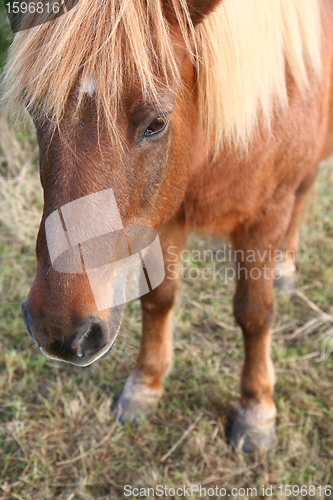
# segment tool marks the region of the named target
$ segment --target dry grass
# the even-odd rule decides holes
[[[25,297],[32,282],[35,266],[33,242],[40,217],[41,203],[36,148],[29,135],[18,139],[1,123],[0,232],[1,263],[0,280],[0,332],[2,343],[0,355],[0,498],[26,500],[119,499],[124,497],[123,489],[126,484],[148,488],[161,484],[170,487],[194,484],[225,487],[229,494],[232,487],[253,487],[262,488],[262,484],[324,485],[333,483],[332,389],[333,367],[332,305],[333,301],[333,214],[330,191],[333,185],[333,164],[324,165],[319,178],[317,208],[308,218],[307,226],[302,229],[301,246],[298,258],[298,293],[291,297],[281,294],[277,295],[277,317],[274,329],[273,357],[277,376],[275,400],[278,408],[278,443],[276,453],[270,458],[259,456],[244,458],[231,451],[227,437],[234,406],[239,394],[239,378],[243,354],[241,336],[233,321],[231,303],[234,283],[224,284],[218,281],[184,280],[179,302],[175,331],[175,357],[174,368],[166,383],[165,395],[151,421],[123,427],[115,426],[110,410],[111,404],[119,394],[132,367],[139,347],[140,313],[138,301],[128,304],[120,337],[112,354],[106,359],[84,369],[50,361],[41,356],[25,333],[19,305]],[[192,249],[221,248],[223,241],[192,237],[189,244]],[[202,417],[163,463],[160,459],[177,441],[201,412]],[[191,267],[208,265],[191,263]]]
[[[1,241],[11,242],[13,238],[18,242],[25,245],[33,245],[36,238],[36,231],[39,225],[41,217],[42,201],[42,190],[40,184],[39,178],[36,174],[36,164],[38,156],[37,145],[27,142],[27,134],[22,132],[15,135],[5,122],[0,119],[0,136],[1,140],[0,147],[0,167],[2,164],[0,180],[0,211]]]

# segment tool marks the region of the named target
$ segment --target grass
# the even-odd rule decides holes
[[[0,120],[0,332],[1,340],[0,363],[0,499],[93,500],[131,498],[124,496],[124,484],[145,488],[163,485],[169,488],[201,484],[203,488],[225,488],[230,496],[232,488],[258,488],[258,498],[262,496],[262,485],[273,485],[272,498],[278,498],[278,485],[333,485],[333,441],[332,424],[333,402],[333,333],[331,319],[322,313],[333,314],[333,210],[332,206],[333,162],[328,162],[321,167],[316,202],[301,230],[300,248],[297,259],[298,271],[298,293],[288,296],[277,292],[273,344],[273,357],[277,379],[275,397],[278,413],[277,430],[278,440],[276,452],[269,458],[259,455],[244,457],[233,452],[228,443],[227,436],[239,392],[239,380],[243,354],[240,330],[235,326],[232,314],[233,282],[210,281],[184,279],[180,295],[174,335],[175,357],[173,370],[165,383],[165,394],[150,422],[141,422],[139,426],[116,426],[110,411],[111,404],[120,394],[126,378],[133,367],[140,340],[140,310],[138,300],[128,304],[119,338],[110,356],[85,369],[51,361],[41,356],[25,332],[19,305],[31,287],[36,266],[34,244],[42,209],[42,193],[39,183],[37,142],[30,132],[20,131],[15,134]],[[188,249],[222,249],[224,241],[191,236]],[[163,463],[161,459],[197,419],[196,425]],[[315,496],[297,494],[291,498],[332,498],[317,491]],[[188,262],[186,268],[202,268],[215,264]],[[232,498],[254,498],[241,492]],[[144,492],[140,498],[153,498]],[[197,498],[210,498],[202,492]]]

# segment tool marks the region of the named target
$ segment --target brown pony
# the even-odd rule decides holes
[[[172,362],[172,318],[178,284],[169,270],[174,261],[174,247],[182,251],[188,231],[198,229],[230,236],[236,253],[236,292],[234,300],[235,317],[244,334],[245,359],[241,380],[241,395],[231,437],[234,444],[247,452],[258,446],[271,448],[274,442],[276,409],[273,400],[274,375],[270,355],[270,333],[274,317],[273,290],[275,262],[270,255],[280,249],[285,257],[278,267],[286,285],[292,283],[294,263],[290,253],[296,250],[298,221],[305,197],[315,178],[318,163],[333,152],[333,3],[326,0],[147,0],[82,0],[68,13],[53,21],[17,34],[11,50],[4,79],[4,101],[11,112],[22,101],[35,122],[40,150],[40,171],[45,200],[43,216],[37,240],[37,274],[28,298],[22,305],[27,330],[45,355],[79,365],[88,365],[111,347],[119,329],[122,313],[121,306],[98,312],[85,274],[59,273],[52,267],[46,241],[45,220],[52,212],[81,197],[112,187],[124,226],[151,226],[158,231],[164,255],[166,278],[160,286],[142,297],[143,332],[137,367],[129,378],[115,410],[121,421],[136,420],[150,412],[162,394],[162,384]],[[262,258],[247,259],[249,252]]]

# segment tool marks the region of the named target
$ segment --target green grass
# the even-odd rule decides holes
[[[39,185],[36,142],[28,131],[15,135],[0,121],[0,182],[0,498],[28,500],[124,499],[124,485],[155,487],[160,484],[171,487],[200,483],[204,487],[246,488],[275,485],[273,498],[277,498],[277,485],[333,485],[333,441],[332,424],[333,402],[333,346],[332,323],[323,320],[299,295],[277,294],[273,344],[273,358],[277,377],[275,399],[278,411],[277,430],[278,440],[276,453],[268,458],[264,456],[245,457],[235,454],[229,446],[227,437],[239,391],[239,380],[243,354],[241,334],[235,326],[232,314],[233,282],[184,280],[181,289],[174,333],[175,358],[173,370],[165,383],[165,394],[150,422],[116,427],[110,411],[111,404],[120,394],[138,351],[140,339],[140,309],[137,301],[128,304],[120,335],[110,356],[84,369],[51,361],[42,357],[25,332],[20,307],[31,286],[36,266],[34,244],[42,208],[42,193]],[[321,168],[316,202],[301,230],[300,247],[297,259],[298,271],[298,289],[326,313],[333,314],[333,210],[332,206],[333,162],[328,162]],[[225,242],[194,236],[189,240],[189,249],[220,249]],[[194,429],[164,462],[159,461],[200,413],[201,417]],[[208,264],[192,262],[188,266],[202,268]],[[326,498],[318,495],[296,498]],[[312,326],[308,321],[318,318]]]

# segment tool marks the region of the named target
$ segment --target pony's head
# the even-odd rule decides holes
[[[195,163],[193,152],[200,138],[197,104],[194,27],[217,5],[217,0],[194,0],[187,3],[177,0],[109,0],[97,4],[89,0],[81,0],[76,8],[55,21],[18,34],[14,44],[12,68],[25,58],[31,60],[26,65],[25,83],[21,85],[23,98],[36,127],[40,151],[40,173],[44,196],[44,209],[37,241],[37,273],[29,295],[22,305],[26,328],[46,356],[86,366],[110,350],[120,327],[122,305],[99,311],[86,272],[62,272],[53,265],[47,231],[49,216],[56,213],[58,224],[66,231],[62,207],[89,195],[111,190],[123,227],[148,226],[157,229],[180,209],[187,183],[187,172]],[[77,223],[83,227],[91,225],[91,215],[88,209]],[[61,236],[55,225],[50,231],[53,242]],[[116,215],[100,212],[101,221]],[[116,244],[110,253],[118,251]],[[115,255],[110,255],[110,261],[115,260]]]

